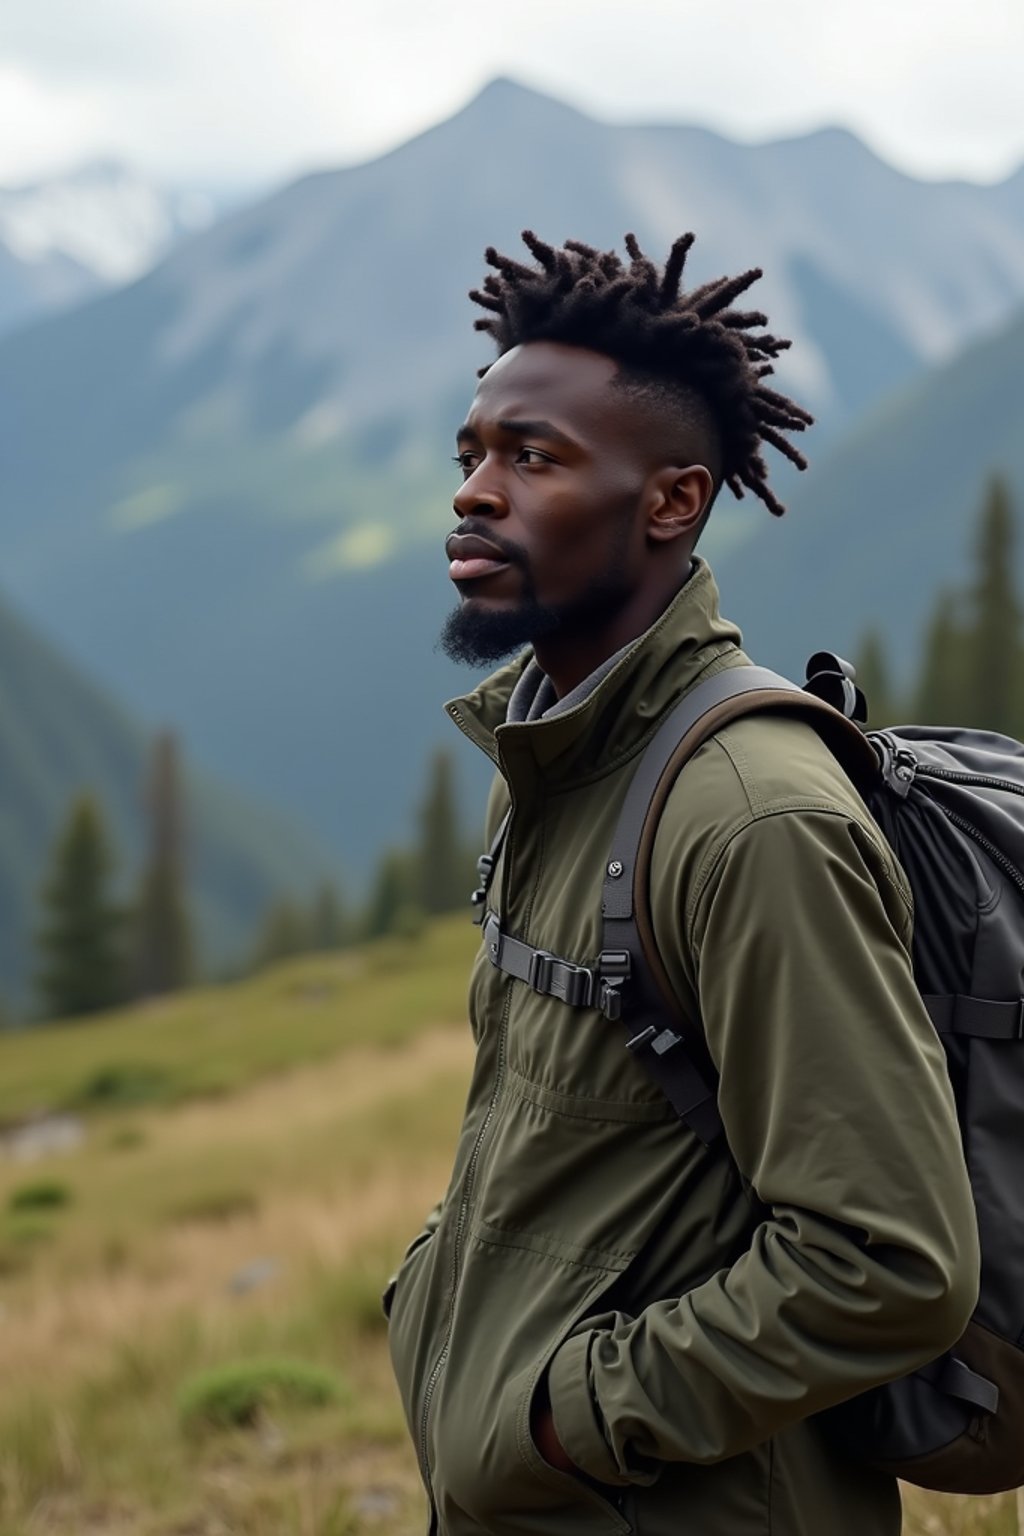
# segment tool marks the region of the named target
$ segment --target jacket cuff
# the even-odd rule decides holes
[[[594,1334],[593,1330],[569,1337],[558,1349],[548,1368],[547,1382],[555,1433],[564,1450],[576,1467],[596,1481],[613,1485],[626,1485],[632,1480],[621,1473],[605,1440],[595,1403],[591,1395],[589,1380],[589,1353]]]

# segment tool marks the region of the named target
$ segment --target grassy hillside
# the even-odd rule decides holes
[[[424,1525],[418,1478],[388,1370],[378,1295],[389,1267],[445,1185],[472,1055],[462,1000],[476,931],[461,917],[436,926],[412,948],[384,943],[354,954],[292,963],[255,980],[78,1027],[0,1041],[0,1123],[33,1108],[84,1104],[85,1140],[78,1152],[27,1165],[0,1158],[0,1536],[382,1536],[414,1536]],[[244,1423],[221,1428],[181,1400],[208,1373],[242,1362],[252,1383],[268,1359],[275,1361],[280,1392],[305,1390],[304,1366],[327,1372],[334,1397],[319,1406],[273,1402]],[[911,1498],[907,1536],[1011,1536],[1012,1501]],[[135,1104],[81,1090],[118,1072],[134,1085]],[[223,1375],[205,1389],[208,1415],[230,1400]]]
[[[19,996],[27,987],[32,934],[38,918],[38,891],[51,845],[75,793],[89,787],[104,806],[121,860],[122,887],[126,892],[136,879],[145,833],[143,807],[149,743],[145,730],[0,603],[0,995]],[[224,964],[250,944],[259,917],[274,898],[288,890],[306,898],[333,863],[300,827],[195,771],[187,779],[187,858],[202,961]]]

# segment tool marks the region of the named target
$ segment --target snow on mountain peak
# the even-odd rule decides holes
[[[0,189],[0,239],[19,260],[34,265],[56,255],[69,258],[105,283],[123,283],[143,273],[179,235],[210,223],[216,211],[213,200],[200,193],[164,190],[125,166],[111,161],[96,161],[65,175],[24,187]]]

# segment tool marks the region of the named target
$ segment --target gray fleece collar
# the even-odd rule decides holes
[[[585,700],[636,642],[634,638],[598,666],[591,674],[560,700],[556,696],[554,686],[535,658],[531,658],[510,696],[506,718],[509,723],[524,723],[565,713]]]

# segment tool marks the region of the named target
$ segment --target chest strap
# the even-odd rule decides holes
[[[631,978],[632,958],[628,950],[603,951],[594,967],[580,965],[541,949],[537,949],[503,932],[498,917],[490,912],[482,925],[487,956],[496,968],[529,986],[532,990],[576,1008],[595,1008],[612,1022],[622,1019],[622,985]],[[680,1119],[707,1145],[716,1139],[722,1129],[714,1092],[689,1055],[682,1036],[664,1022],[664,1007],[655,1003],[654,1008],[631,1007],[626,1022],[626,1046],[660,1088]]]
[[[483,935],[488,957],[495,967],[530,986],[537,993],[555,998],[573,1007],[597,1009],[613,1022],[621,1017],[621,982],[629,977],[631,966],[630,956],[627,951],[603,952],[594,967],[581,966],[541,949],[537,949],[503,932],[498,917],[491,912],[483,923]]]

